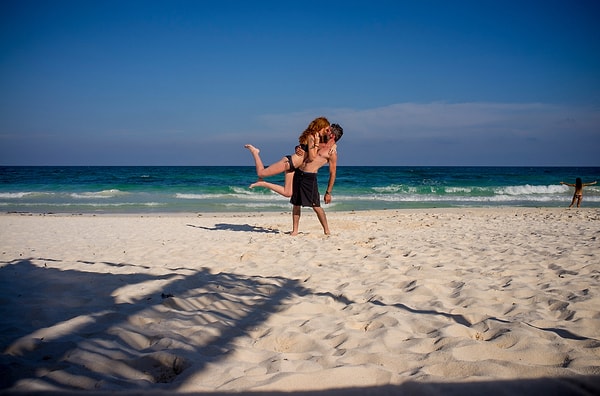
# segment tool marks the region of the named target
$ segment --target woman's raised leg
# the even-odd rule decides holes
[[[267,188],[285,197],[291,197],[293,190],[293,180],[294,172],[286,172],[285,177],[284,186],[260,180],[250,185],[250,188],[261,187]]]
[[[277,174],[282,173],[289,169],[288,158],[284,157],[279,161],[265,168],[265,167],[259,154],[261,150],[247,143],[244,147],[248,149],[251,153],[254,159],[255,163],[257,176],[261,178],[272,176]]]

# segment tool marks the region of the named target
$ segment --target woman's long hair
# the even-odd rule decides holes
[[[577,179],[576,177],[576,189],[581,189],[582,187],[582,179],[578,177]]]
[[[308,136],[313,135],[322,129],[330,126],[329,121],[324,117],[318,117],[311,122],[303,133],[300,135],[299,140],[300,144],[308,144]]]

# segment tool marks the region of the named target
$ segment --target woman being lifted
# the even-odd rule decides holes
[[[261,150],[247,143],[244,147],[248,149],[253,156],[255,162],[258,181],[250,185],[250,188],[259,187],[266,187],[286,197],[291,197],[293,188],[293,174],[296,168],[300,167],[305,161],[310,162],[314,160],[318,153],[321,137],[329,132],[330,124],[328,120],[324,117],[319,117],[312,121],[305,130],[299,137],[299,146],[293,154],[285,156],[275,163],[265,168],[259,154]],[[286,172],[285,182],[284,186],[276,185],[264,181],[263,178],[276,175],[276,174]]]

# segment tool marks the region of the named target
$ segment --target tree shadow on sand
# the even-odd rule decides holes
[[[5,293],[0,302],[0,394],[31,394],[64,395],[83,390],[86,395],[150,395],[154,392],[172,392],[174,386],[213,363],[217,363],[236,350],[236,340],[258,331],[269,317],[280,310],[292,298],[309,294],[332,297],[344,305],[356,303],[346,297],[306,289],[298,281],[280,277],[247,276],[229,273],[214,274],[206,269],[175,268],[169,275],[153,275],[144,273],[147,267],[133,264],[84,262],[92,269],[95,264],[108,265],[117,269],[125,267],[140,267],[136,273],[102,273],[52,268],[56,260],[33,258],[4,263],[0,269],[0,286]],[[532,380],[425,383],[408,381],[400,385],[315,391],[292,392],[296,394],[314,395],[471,394],[507,395],[511,394],[578,395],[599,394],[600,376],[564,378],[544,378]],[[441,312],[417,310],[401,304],[388,305],[376,300],[368,303],[409,311],[415,314],[445,315]],[[244,392],[251,395],[284,395],[288,392]],[[33,388],[59,389],[55,391],[31,392]],[[451,316],[458,323],[469,324],[463,317]],[[19,391],[18,385],[27,383],[27,390]],[[191,395],[208,393],[185,393]]]
[[[267,391],[225,392],[189,392],[181,393],[150,390],[108,391],[87,391],[79,392],[67,391],[21,392],[17,391],[9,393],[15,395],[60,396],[154,396],[174,395],[191,396],[237,396],[241,395],[256,396],[361,396],[369,395],[374,396],[444,396],[448,395],[465,396],[513,396],[517,395],[530,396],[594,396],[599,394],[600,388],[600,376],[575,376],[573,377],[558,377],[531,379],[460,382],[421,382],[407,381],[399,385],[389,385],[365,387],[344,387],[340,388],[310,391]]]
[[[432,315],[437,315],[445,317],[454,321],[458,324],[462,325],[466,327],[471,327],[473,324],[462,315],[457,314],[453,314],[432,310],[425,310],[415,309],[401,303],[387,304],[375,299],[370,301],[373,305],[392,307],[417,314]],[[528,323],[523,323],[526,325],[535,329],[554,333],[560,337],[566,339],[581,341],[587,341],[600,342],[598,339],[594,338],[584,337],[564,329],[538,327]],[[490,317],[487,319],[503,323],[510,323],[509,321],[494,317]]]
[[[206,365],[222,359],[234,350],[233,342],[262,323],[292,295],[301,295],[308,292],[296,281],[280,277],[244,276],[228,273],[211,274],[208,270],[179,269],[179,273],[157,276],[143,273],[143,267],[135,274],[97,273],[37,266],[34,262],[52,262],[46,259],[23,259],[0,266],[0,288],[19,292],[4,297],[0,306],[0,347],[3,353],[0,357],[0,389],[10,388],[23,378],[41,385],[67,389],[133,389],[170,383],[193,363],[194,371],[202,370]],[[124,264],[104,263],[118,268]]]

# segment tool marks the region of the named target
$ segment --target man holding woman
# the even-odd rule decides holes
[[[326,118],[320,117],[312,121],[300,137],[300,148],[292,155],[284,157],[277,163],[265,168],[259,155],[259,150],[250,145],[244,146],[251,151],[255,162],[259,180],[249,187],[264,187],[287,197],[291,197],[290,201],[293,205],[293,229],[290,235],[297,235],[302,206],[311,206],[316,213],[326,235],[330,234],[325,213],[320,204],[320,196],[318,191],[317,176],[318,169],[329,162],[329,179],[327,189],[324,198],[326,204],[331,203],[331,192],[335,181],[337,166],[337,147],[336,142],[343,136],[343,128],[337,124],[330,125]],[[263,177],[271,176],[286,171],[284,186],[271,183],[262,180]]]

